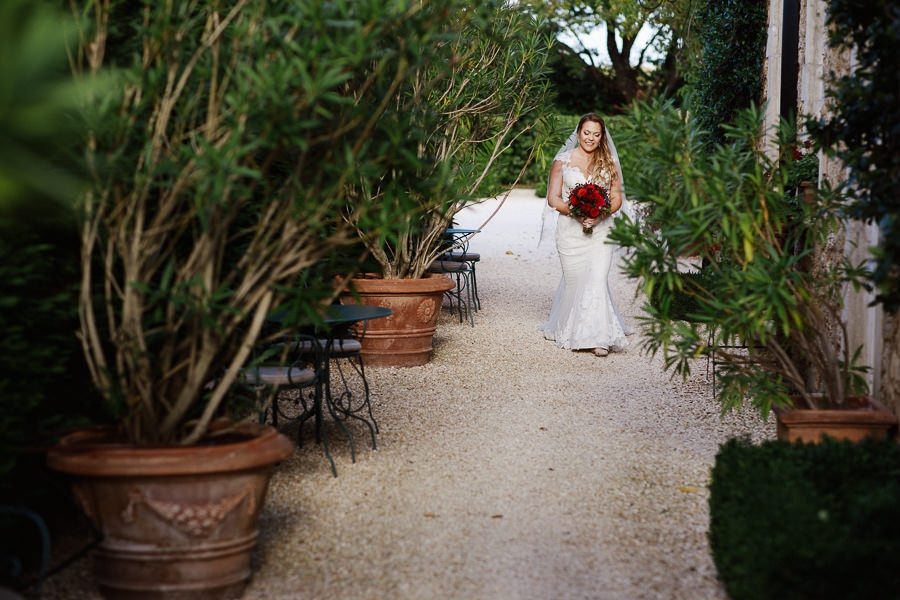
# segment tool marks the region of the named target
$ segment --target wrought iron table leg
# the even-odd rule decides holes
[[[353,418],[363,422],[369,428],[372,440],[373,449],[377,449],[375,434],[378,430],[371,407],[368,384],[365,378],[363,362],[361,355],[357,356],[359,364],[358,368],[354,363],[352,355],[345,357],[360,377],[363,383],[364,391],[364,395],[358,409],[353,409],[353,396],[339,362],[338,369],[345,392],[339,396],[343,400],[337,404],[337,410],[343,414],[347,418]],[[363,408],[367,408],[371,422],[358,414]]]
[[[355,462],[355,444],[351,433],[344,423],[339,417],[335,409],[331,391],[330,376],[331,344],[333,344],[333,340],[329,340],[328,347],[323,355],[326,362],[326,366],[324,370],[325,374],[325,403],[330,415],[335,419],[343,430],[347,437],[350,445],[352,462]]]
[[[327,391],[323,392],[319,391],[315,403],[315,415],[316,439],[317,443],[322,443],[327,457],[330,463],[332,473],[334,477],[337,477],[336,467],[328,445],[327,434],[324,427],[324,417],[322,409],[323,397],[327,397]],[[325,372],[325,376],[329,375],[326,367]],[[322,385],[328,385],[325,381]]]

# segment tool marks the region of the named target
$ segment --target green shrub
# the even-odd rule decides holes
[[[662,286],[655,288],[649,299],[650,305],[673,320],[683,320],[688,321],[693,320],[692,316],[700,312],[702,308],[695,292],[696,289],[714,289],[716,273],[715,269],[709,268],[693,272],[682,273],[679,278],[671,284],[678,287],[669,294],[664,294]]]
[[[874,249],[876,262],[872,277],[880,292],[877,298],[888,311],[895,312],[900,308],[900,196],[896,193],[900,182],[900,86],[897,79],[897,65],[900,60],[900,2],[893,0],[862,2],[858,0],[832,0],[828,11],[829,43],[831,47],[843,51],[855,48],[858,66],[852,74],[834,79],[828,85],[827,94],[832,102],[828,120],[812,120],[807,125],[816,142],[830,154],[838,157],[848,168],[856,199],[848,211],[852,217],[877,223],[882,232],[880,245]]]
[[[732,439],[720,448],[712,474],[709,505],[711,518],[709,536],[713,558],[729,595],[734,600],[883,598],[896,597],[900,590],[900,569],[896,568],[900,550],[900,447],[892,441],[837,442],[829,439],[817,446],[768,441],[756,446],[745,440]]]
[[[98,124],[86,148],[92,188],[84,197],[82,254],[104,262],[82,262],[82,333],[92,378],[112,407],[121,408],[120,430],[130,441],[156,444],[195,443],[205,435],[208,424],[228,409],[232,388],[262,330],[267,312],[289,302],[294,314],[311,315],[334,289],[331,252],[353,244],[360,230],[377,240],[400,236],[407,218],[418,210],[417,198],[447,191],[451,164],[431,154],[439,112],[424,99],[445,83],[453,66],[448,49],[461,39],[466,3],[369,0],[352,2],[256,0],[227,7],[218,1],[143,4],[139,10],[126,0],[105,3],[75,2],[72,7],[89,15],[73,63],[76,79],[89,79],[93,73],[118,73],[112,92],[86,103],[85,117]]]
[[[83,185],[76,149],[82,137],[76,115],[83,92],[91,88],[73,81],[67,66],[67,50],[74,49],[74,24],[71,18],[47,4],[16,0],[0,5],[0,237],[0,335],[4,345],[0,358],[0,503],[19,503],[41,491],[38,476],[43,458],[32,449],[48,443],[48,436],[60,429],[106,416],[93,389],[75,332],[78,327],[77,300],[79,276],[78,234],[72,200]]]
[[[479,187],[479,195],[486,196],[498,189],[506,189],[514,183],[523,167],[525,171],[518,184],[522,186],[536,186],[545,175],[541,175],[541,166],[545,160],[546,152],[549,146],[540,149],[540,155],[532,155],[532,149],[542,142],[546,143],[551,136],[551,131],[534,128],[525,132],[514,141],[507,151],[500,155],[494,163]]]
[[[737,111],[750,106],[751,102],[758,102],[762,91],[762,70],[766,39],[766,2],[759,0],[700,0],[694,21],[699,29],[701,56],[696,66],[688,75],[689,84],[696,94],[696,105],[692,107],[701,126],[710,133],[713,142],[725,142],[725,133],[721,126],[734,120]]]
[[[815,203],[799,202],[789,186],[801,166],[790,147],[796,130],[785,120],[776,129],[779,153],[773,158],[758,151],[762,114],[752,109],[739,112],[734,125],[727,126],[730,144],[710,144],[694,112],[660,99],[635,105],[630,113],[631,126],[617,130],[617,144],[628,152],[622,157],[626,191],[646,217],[640,220],[619,219],[609,238],[630,249],[623,259],[625,274],[639,280],[648,299],[659,294],[657,305],[647,304],[640,320],[644,335],[642,349],[649,354],[662,353],[665,366],[687,377],[696,358],[714,355],[721,366],[717,371],[717,397],[725,409],[740,408],[747,397],[764,417],[772,405],[786,403],[791,394],[799,394],[810,407],[822,404],[839,405],[864,384],[865,367],[850,344],[836,345],[828,336],[825,321],[840,322],[840,297],[845,284],[859,285],[865,276],[864,265],[846,262],[809,268],[814,248],[842,225],[846,196],[824,184],[817,190]],[[713,286],[697,280],[691,291],[697,303],[690,322],[676,319],[666,309],[666,297],[685,292],[682,257],[692,253],[717,274]],[[753,356],[733,351],[737,341],[754,350]],[[808,381],[818,381],[817,389],[809,389]],[[811,393],[825,391],[825,400]]]

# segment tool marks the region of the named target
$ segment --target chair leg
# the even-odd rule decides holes
[[[449,302],[449,308],[451,312],[454,310],[454,297],[456,297],[456,287],[446,291],[444,295],[448,298]]]
[[[453,311],[454,307],[454,298],[456,302],[456,311],[459,317],[460,324],[467,318],[474,328],[474,323],[473,312],[478,309],[474,279],[474,273],[470,268],[462,271],[443,271],[443,273],[448,275],[452,274],[455,277],[456,287],[444,292],[450,302],[450,310]]]
[[[463,321],[463,302],[462,297],[463,281],[464,277],[462,273],[458,271],[456,274],[456,279],[457,287],[456,285],[457,305],[460,322],[461,324]]]
[[[472,287],[474,302],[475,310],[481,310],[481,306],[480,299],[478,295],[477,283],[477,279],[475,265],[475,261],[469,263],[471,270]]]
[[[466,311],[471,326],[474,327],[474,318],[475,306],[472,279],[472,273],[469,271],[462,273],[465,280],[465,285],[467,302]]]

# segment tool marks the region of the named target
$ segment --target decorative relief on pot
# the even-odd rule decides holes
[[[255,508],[255,500],[252,493],[253,485],[249,483],[238,493],[218,501],[201,504],[183,504],[154,500],[150,498],[139,488],[134,488],[129,495],[129,502],[121,515],[123,522],[132,523],[136,518],[136,509],[138,505],[144,504],[171,526],[189,535],[196,537],[205,537],[233,510],[246,498],[248,498],[245,511],[249,516]]]
[[[437,308],[437,302],[432,298],[425,298],[420,302],[416,312],[418,319],[423,323],[429,323],[434,315]]]
[[[95,518],[89,485],[80,483],[72,483],[72,490],[76,501],[79,505],[84,513],[93,523],[98,524],[98,520]]]

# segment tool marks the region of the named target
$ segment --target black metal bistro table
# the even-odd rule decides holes
[[[352,459],[355,463],[355,448],[353,436],[344,423],[349,417],[361,421],[370,429],[373,448],[377,447],[375,436],[379,429],[372,413],[369,393],[359,343],[364,337],[368,321],[389,316],[394,311],[383,307],[363,305],[332,305],[327,308],[320,325],[298,327],[298,333],[302,333],[304,340],[295,342],[295,348],[298,352],[316,356],[318,360],[315,369],[318,376],[312,406],[298,417],[298,445],[300,441],[300,429],[306,420],[313,418],[317,441],[322,442],[333,473],[337,477],[336,466],[331,455],[323,419],[326,411],[340,426],[349,440]],[[355,398],[346,381],[343,371],[339,368],[340,376],[344,384],[344,391],[337,395],[333,394],[331,383],[331,361],[339,358],[346,358],[360,376],[364,390],[362,398]],[[283,322],[287,315],[277,312],[269,317],[273,322]],[[310,332],[315,342],[307,341]],[[345,343],[351,339],[355,344]],[[313,349],[313,342],[319,347]],[[358,363],[353,364],[354,357]]]

